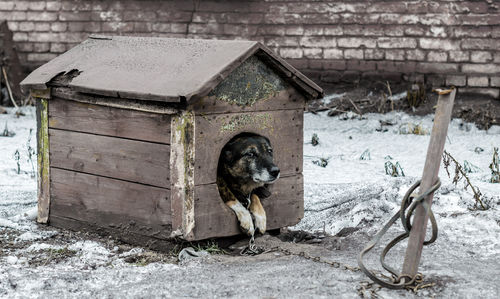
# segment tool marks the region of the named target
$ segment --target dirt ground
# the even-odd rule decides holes
[[[340,84],[325,87],[325,95],[337,94],[341,96],[327,104],[320,100],[310,102],[309,109],[310,112],[329,111],[329,115],[334,116],[342,113],[345,111],[351,111],[358,114],[373,113],[385,113],[393,110],[402,111],[412,115],[426,115],[434,112],[434,108],[437,103],[438,96],[431,88],[419,84],[399,83],[377,82],[369,82],[361,85],[345,84]],[[453,118],[461,118],[465,121],[475,123],[479,129],[489,129],[492,125],[496,125],[500,124],[500,100],[491,98],[487,96],[478,94],[463,94],[458,91],[455,101],[453,112]]]

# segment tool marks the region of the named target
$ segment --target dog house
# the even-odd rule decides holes
[[[21,84],[37,101],[38,135],[38,221],[62,228],[103,230],[129,242],[152,244],[173,239],[196,240],[241,234],[236,217],[220,198],[216,182],[218,159],[222,148],[233,137],[241,133],[253,133],[268,137],[274,149],[275,161],[281,170],[281,178],[274,184],[272,195],[262,201],[268,217],[268,230],[296,224],[303,216],[303,188],[302,165],[303,143],[303,112],[307,100],[321,96],[323,90],[260,43],[249,41],[236,41],[125,37],[92,37],[34,71]]]

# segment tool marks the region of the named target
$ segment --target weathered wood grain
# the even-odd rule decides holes
[[[292,87],[289,87],[281,91],[277,94],[266,99],[262,99],[251,105],[245,106],[229,103],[218,99],[214,96],[206,96],[193,101],[191,108],[194,110],[196,115],[205,115],[226,113],[243,112],[269,111],[276,110],[289,110],[304,109],[305,105],[305,97]]]
[[[449,124],[450,123],[456,91],[454,88],[450,94],[440,94],[438,100],[437,108],[435,113],[434,122],[429,144],[420,187],[419,195],[430,189],[437,181]],[[412,226],[409,237],[407,250],[405,256],[402,273],[414,277],[417,273],[424,243],[429,215],[422,205],[418,205],[414,214]],[[431,207],[434,194],[431,194],[424,199],[427,204]]]
[[[56,167],[135,182],[166,188],[170,189],[170,173],[169,166],[170,146],[165,144],[150,143],[141,141],[104,136],[53,129],[49,129],[50,139],[50,165]]]
[[[195,218],[194,240],[200,240],[215,237],[220,237],[231,236],[241,234],[236,216],[232,210],[224,204],[218,193],[218,189],[216,184],[195,186],[195,203],[194,203],[196,219]],[[267,216],[267,229],[270,230],[296,224],[303,218],[304,211],[303,202],[303,178],[301,174],[297,174],[293,176],[280,178],[274,185],[272,191],[272,195],[268,198],[261,200]]]
[[[59,216],[51,215],[50,220],[50,225],[56,227],[67,229],[79,232],[85,232],[96,233],[103,236],[111,236],[124,242],[157,251],[170,252],[178,245],[174,240],[168,239],[160,239],[155,237],[133,232],[129,230],[125,230],[117,228],[104,227],[63,216]]]
[[[194,134],[195,128],[194,115],[191,111],[186,111],[181,114],[172,118],[171,138],[172,142],[171,147],[170,161],[171,181],[171,204],[173,234],[186,239],[191,239],[195,221],[194,200],[194,171],[195,141]]]
[[[100,227],[118,229],[125,232],[129,231],[134,233],[161,238],[169,238],[171,231],[170,190],[149,186],[65,170],[51,167],[51,187],[50,222],[54,216],[71,218]]]
[[[303,110],[281,110],[279,111],[257,112],[222,114],[218,114],[206,116],[196,116],[196,128],[195,185],[207,184],[216,182],[217,168],[220,153],[225,144],[236,135],[245,132],[255,133],[269,138],[274,152],[274,160],[276,165],[280,168],[282,176],[291,175],[302,172],[303,148]]]
[[[48,221],[50,204],[50,171],[49,138],[48,117],[49,101],[46,99],[36,99],[37,134],[37,151],[38,191],[38,205],[37,222],[42,223],[47,223]]]
[[[53,128],[104,135],[147,141],[170,144],[170,115],[166,115],[108,107],[65,100],[55,97],[53,97],[49,109],[49,127]]]

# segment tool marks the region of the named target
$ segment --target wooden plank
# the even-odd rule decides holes
[[[424,167],[421,184],[419,190],[419,195],[428,190],[435,184],[437,180],[448,129],[451,118],[454,100],[456,93],[456,89],[453,89],[451,93],[439,95],[437,107],[435,114],[433,127],[427,153],[426,161]],[[418,205],[415,211],[414,217],[404,261],[402,273],[413,277],[417,274],[419,264],[426,233],[426,229],[429,216],[423,205]],[[431,206],[434,194],[432,193],[424,199],[426,203]]]
[[[166,188],[170,188],[170,173],[169,166],[170,146],[165,144],[150,143],[142,141],[133,140],[68,131],[53,129],[49,129],[50,141],[50,165],[55,167],[135,182]]]
[[[272,110],[291,110],[304,109],[305,105],[305,97],[294,88],[289,85],[286,89],[281,91],[275,95],[258,101],[251,105],[242,105],[232,104],[226,101],[218,100],[216,96],[206,96],[197,100],[193,100],[192,109],[194,110],[196,115],[205,115],[226,113],[243,112],[269,111]]]
[[[164,115],[102,106],[65,100],[53,97],[49,109],[49,127],[54,128],[104,135],[169,144],[170,142],[170,115]]]
[[[195,186],[195,217],[194,240],[199,240],[216,237],[223,237],[241,234],[236,216],[232,210],[226,206],[220,197],[216,184]],[[304,212],[303,201],[303,178],[301,174],[297,174],[293,176],[280,178],[272,188],[272,195],[266,199],[262,199],[262,203],[267,216],[267,230],[270,230],[297,224],[303,217]]]
[[[66,217],[85,222],[98,227],[111,228],[159,238],[169,238],[171,231],[170,190],[149,186],[65,170],[51,167],[51,209],[50,220],[53,216]]]
[[[281,171],[281,175],[286,176],[301,173],[303,166],[303,110],[280,110],[278,111],[220,114],[205,116],[196,116],[196,136],[195,179],[195,185],[204,184],[216,183],[217,167],[220,153],[225,144],[232,138],[240,133],[247,132],[258,134],[269,138],[274,151],[274,161]]]
[[[49,169],[50,161],[49,149],[48,114],[49,104],[47,99],[36,99],[36,106],[37,128],[37,153],[38,189],[38,205],[37,222],[42,223],[47,223],[49,214],[50,202],[50,167]]]
[[[78,232],[85,232],[96,233],[103,236],[111,236],[115,239],[118,239],[124,242],[153,250],[167,252],[172,252],[178,244],[178,243],[170,239],[160,239],[153,236],[148,236],[126,230],[108,227],[100,227],[87,222],[82,221],[62,216],[51,215],[50,220],[51,226],[72,230]]]
[[[171,139],[172,140],[170,158],[171,184],[172,220],[173,234],[187,240],[192,239],[192,233],[194,226],[195,217],[194,204],[194,181],[195,145],[195,127],[194,114],[189,111],[185,111],[179,115],[172,118]]]

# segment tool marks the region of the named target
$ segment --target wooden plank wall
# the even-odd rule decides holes
[[[306,99],[291,86],[270,98],[260,101],[249,107],[243,107],[226,103],[211,97],[206,97],[192,105],[195,110],[195,142],[196,146],[195,165],[195,227],[194,234],[196,240],[214,237],[219,237],[236,235],[240,233],[236,217],[232,211],[221,200],[216,183],[217,167],[220,153],[223,147],[230,139],[239,134],[245,132],[255,133],[269,138],[274,151],[274,160],[281,171],[280,179],[274,184],[271,197],[264,199],[262,202],[267,215],[268,229],[273,229],[296,224],[303,216],[303,179],[302,175],[303,161],[303,115]]]
[[[88,104],[53,97],[50,101],[49,110],[49,137],[50,147],[51,197],[49,221],[54,220],[55,224],[82,222],[99,227],[113,229],[156,238],[169,238],[171,230],[170,173],[169,165],[170,149],[170,116]]]

